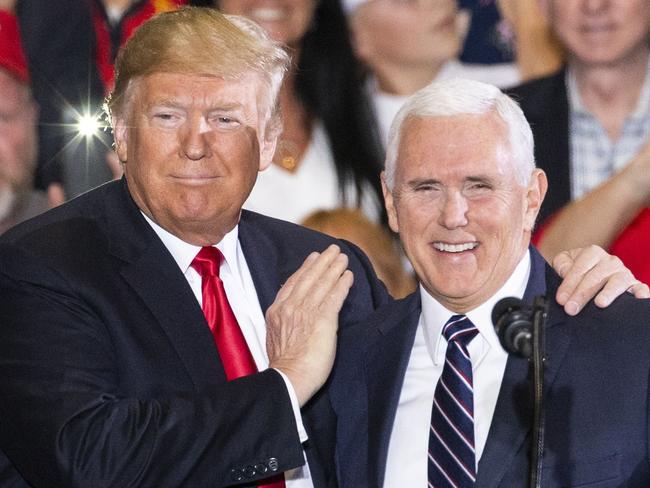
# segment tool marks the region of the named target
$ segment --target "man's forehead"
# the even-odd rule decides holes
[[[505,125],[498,117],[488,114],[472,115],[462,115],[427,117],[413,117],[405,122],[398,152],[397,167],[399,172],[427,174],[431,177],[434,173],[447,174],[452,172],[465,173],[467,176],[492,173],[499,174],[504,172],[504,161],[509,159],[510,151]]]
[[[222,77],[210,75],[196,74],[172,73],[157,72],[147,75],[136,82],[135,86],[140,86],[139,94],[146,99],[190,99],[198,97],[208,99],[228,101],[236,103],[256,97],[262,90],[263,86],[261,76],[254,74],[246,74],[236,77]]]

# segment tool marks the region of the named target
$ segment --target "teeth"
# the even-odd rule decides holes
[[[281,19],[284,17],[284,13],[281,9],[265,8],[258,8],[250,12],[250,15],[253,19],[261,21],[276,21]]]
[[[440,242],[434,242],[434,248],[440,251],[456,253],[471,250],[478,246],[478,243],[474,242],[459,244],[448,244]]]

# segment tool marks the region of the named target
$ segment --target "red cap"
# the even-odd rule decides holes
[[[25,55],[22,48],[17,19],[12,13],[5,11],[0,11],[0,68],[6,70],[23,83],[29,84],[30,80],[29,72]]]

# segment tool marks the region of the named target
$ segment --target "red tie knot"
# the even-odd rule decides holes
[[[219,270],[223,257],[222,253],[215,247],[208,246],[202,248],[198,253],[190,265],[203,277],[212,276],[219,276]]]

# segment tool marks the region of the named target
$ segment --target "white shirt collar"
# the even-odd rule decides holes
[[[490,348],[501,348],[500,344],[492,323],[491,316],[493,307],[500,299],[511,296],[522,298],[528,282],[531,268],[530,252],[527,251],[503,286],[491,297],[478,307],[465,314],[477,328],[483,341],[481,350],[472,364],[477,366]],[[449,318],[456,313],[447,309],[435,299],[420,285],[419,289],[422,303],[421,322],[423,326],[424,336],[430,355],[437,366],[439,358],[444,358],[447,343],[442,334],[442,328]]]
[[[151,226],[166,247],[169,251],[183,273],[186,273],[196,255],[200,251],[201,247],[186,242],[163,228],[157,224],[146,215],[142,213],[146,220]],[[214,245],[221,251],[224,257],[225,263],[232,268],[237,268],[238,262],[236,258],[238,245],[238,224],[233,229],[226,234],[220,242]]]

